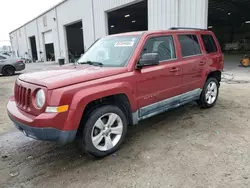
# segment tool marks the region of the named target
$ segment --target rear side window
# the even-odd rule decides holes
[[[158,53],[159,57],[160,62],[161,61],[175,59],[176,57],[175,49],[173,40],[172,36],[161,36],[163,37],[159,37],[149,38],[146,42],[142,51],[141,55],[145,54],[146,53]]]
[[[198,39],[196,35],[180,35],[178,36],[180,43],[182,52],[182,56],[185,57],[197,55],[200,55],[201,53],[201,49],[199,44]]]
[[[216,44],[214,40],[213,36],[209,35],[201,35],[205,48],[207,53],[214,53],[218,51]]]

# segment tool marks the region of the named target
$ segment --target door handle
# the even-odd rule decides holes
[[[180,71],[180,69],[175,67],[171,69],[170,68],[170,72],[175,72]]]

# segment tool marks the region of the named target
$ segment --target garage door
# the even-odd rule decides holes
[[[49,31],[44,33],[44,38],[45,44],[48,44],[53,43],[52,31]]]
[[[108,12],[108,22],[109,34],[114,34],[126,32],[148,30],[148,5],[146,0],[124,7],[110,12]]]

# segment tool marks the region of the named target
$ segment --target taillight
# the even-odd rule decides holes
[[[23,60],[17,60],[17,63],[24,63]]]

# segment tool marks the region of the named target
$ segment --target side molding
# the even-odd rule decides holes
[[[141,108],[132,114],[133,120],[133,125],[137,124],[140,120],[146,119],[148,118],[156,115],[169,110],[180,106],[195,100],[198,100],[202,91],[203,90],[199,88],[182,94],[180,95],[175,96],[171,98],[166,99]]]

